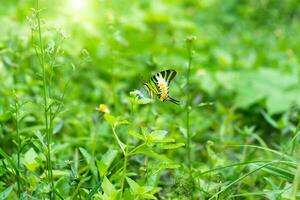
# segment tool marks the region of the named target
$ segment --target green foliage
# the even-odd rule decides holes
[[[237,0],[220,1],[214,0],[187,1],[147,0],[120,0],[116,1],[82,0],[53,1],[35,0],[21,1],[9,0],[0,2],[0,199],[103,199],[107,200],[138,199],[288,199],[300,199],[300,149],[299,145],[300,139],[300,65],[298,53],[300,49],[299,0],[278,1],[274,0],[243,1]],[[154,74],[167,69],[174,69],[177,73],[176,78],[170,85],[170,93],[182,103],[178,106],[149,97],[142,85]]]

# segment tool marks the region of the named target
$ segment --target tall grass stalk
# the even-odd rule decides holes
[[[18,198],[21,199],[21,188],[20,171],[20,166],[21,142],[19,127],[19,116],[20,106],[17,97],[16,98],[14,107],[15,117],[15,122],[17,137],[17,168],[16,172],[17,184]]]
[[[126,176],[127,170],[127,164],[128,156],[130,155],[128,151],[129,150],[128,145],[129,147],[129,135],[127,132],[126,137],[126,145],[124,155],[123,172],[121,182],[121,198],[123,197],[123,193]],[[130,111],[131,117],[131,121],[133,124],[133,113],[134,105],[135,104],[131,103],[131,113]]]
[[[299,121],[294,132],[294,136],[291,141],[289,145],[290,147],[291,145],[291,150],[290,155],[293,156],[297,142],[297,140],[296,140],[300,134],[300,119]]]
[[[51,153],[51,127],[49,123],[51,116],[51,110],[49,110],[48,100],[49,96],[47,94],[47,88],[49,92],[49,85],[47,79],[47,75],[45,61],[45,53],[44,46],[42,38],[41,22],[40,18],[39,1],[39,0],[36,1],[37,11],[36,15],[37,21],[38,35],[38,39],[39,53],[37,53],[38,59],[39,57],[40,64],[42,68],[43,86],[43,91],[44,111],[45,128],[46,138],[46,161],[47,169],[48,173],[47,173],[49,184],[50,182],[51,190],[49,196],[50,199],[54,199],[54,194],[55,188],[52,170]]]
[[[124,156],[123,171],[121,182],[121,197],[123,197],[123,193],[125,181],[126,177],[127,169],[128,151],[129,139],[129,134],[127,134],[126,139],[126,144]]]
[[[300,162],[299,162],[296,173],[294,177],[294,179],[292,189],[291,200],[296,200],[297,198],[297,194],[300,182]]]
[[[279,161],[271,161],[269,162],[268,162],[247,173],[231,182],[227,185],[223,187],[222,188],[222,189],[209,198],[209,200],[216,199],[214,198],[219,197],[219,195],[226,191],[234,185],[240,182],[247,177],[268,166],[274,164],[272,163],[276,163]]]
[[[190,73],[192,65],[192,44],[195,39],[195,37],[191,36],[185,40],[187,46],[188,63],[186,75],[186,91],[187,101],[185,106],[186,116],[186,133],[187,155],[187,163],[188,165],[190,178],[192,178],[192,170],[191,151],[191,141],[190,122],[190,117],[191,105],[190,86]]]

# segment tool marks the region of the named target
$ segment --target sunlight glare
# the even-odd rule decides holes
[[[85,4],[85,0],[69,0],[69,4],[72,9],[77,12],[83,10],[84,10]]]

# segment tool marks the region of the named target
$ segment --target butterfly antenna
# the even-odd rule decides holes
[[[169,101],[177,105],[180,105],[180,101],[175,99],[171,97],[169,97],[168,100]]]

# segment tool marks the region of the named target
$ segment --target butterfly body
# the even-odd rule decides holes
[[[171,69],[163,71],[162,71],[158,73],[151,77],[151,78],[148,82],[144,83],[150,97],[153,97],[155,93],[155,95],[162,101],[169,101],[176,104],[179,104],[179,101],[174,99],[173,98],[169,96],[169,86],[171,81],[176,75],[176,71]]]

